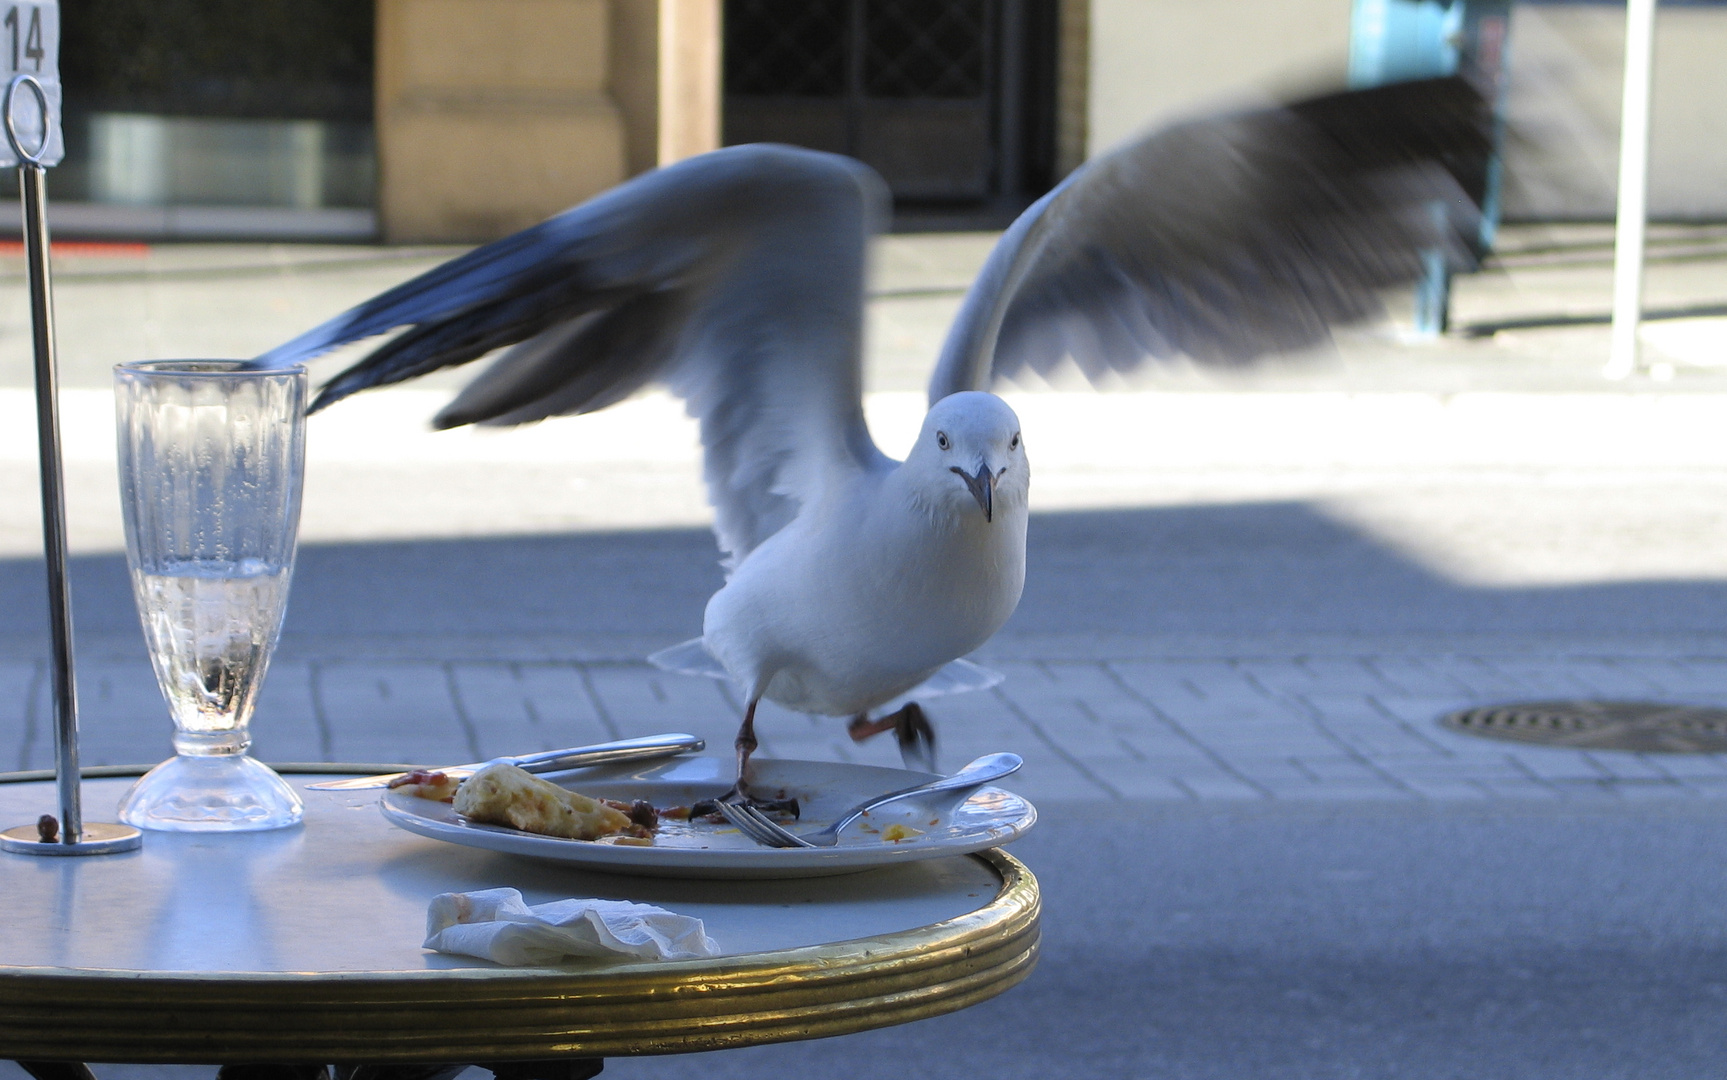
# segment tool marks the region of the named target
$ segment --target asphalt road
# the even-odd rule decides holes
[[[1154,809],[1128,804],[1057,805],[1013,851],[1039,874],[1046,902],[1042,958],[1029,980],[1001,997],[960,1014],[840,1039],[607,1065],[607,1077],[707,1080],[777,1077],[888,1078],[1166,1077],[1199,1080],[1382,1078],[1561,1080],[1719,1076],[1727,989],[1727,914],[1719,900],[1727,850],[1716,810],[1665,803],[1611,810],[1355,806]]]

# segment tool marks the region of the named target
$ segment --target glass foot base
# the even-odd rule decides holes
[[[141,828],[170,831],[198,831],[221,832],[277,829],[298,824],[302,817],[302,800],[276,772],[247,755],[198,756],[182,755],[166,760],[139,779],[122,799],[118,809],[120,821]]]

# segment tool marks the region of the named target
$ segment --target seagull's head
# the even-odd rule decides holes
[[[957,511],[981,512],[986,522],[992,522],[1004,509],[1025,507],[1029,487],[1029,467],[1018,417],[1003,399],[987,392],[967,391],[948,395],[929,409],[918,438],[906,460],[936,504]]]

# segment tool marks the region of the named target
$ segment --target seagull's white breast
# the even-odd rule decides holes
[[[902,469],[858,475],[755,549],[707,605],[703,642],[750,695],[759,694],[797,711],[853,716],[913,688],[940,667],[980,646],[1006,621],[1017,605],[1024,583],[1026,512],[1023,497],[999,508],[992,523],[974,505],[959,513],[917,497]]]

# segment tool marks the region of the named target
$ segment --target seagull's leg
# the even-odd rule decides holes
[[[749,780],[751,756],[759,745],[754,732],[754,716],[760,700],[759,696],[750,700],[734,744],[737,753],[738,777],[732,788],[716,800],[697,800],[690,808],[691,818],[702,818],[718,814],[718,803],[725,802],[733,803],[744,802],[767,813],[785,815],[796,820],[802,812],[797,797],[786,797],[783,791],[775,798],[758,796],[752,792]]]
[[[899,710],[873,721],[865,714],[859,714],[848,723],[848,733],[854,741],[859,742],[886,731],[894,730],[904,763],[936,772],[934,729],[923,709],[914,702],[909,702]]]
[[[750,800],[749,787],[749,758],[759,745],[754,729],[754,718],[760,699],[759,695],[750,700],[734,743],[737,757],[737,778],[733,788],[721,801],[746,801]]]
[[[853,742],[862,742],[869,738],[895,728],[897,712],[877,720],[871,721],[867,713],[858,714],[848,722],[847,731]]]

